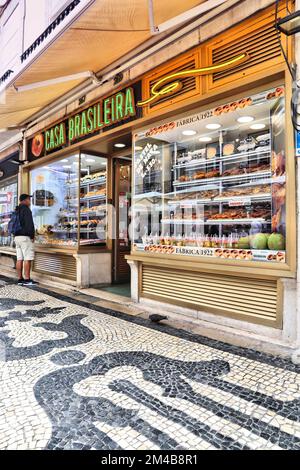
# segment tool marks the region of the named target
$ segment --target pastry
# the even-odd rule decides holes
[[[223,155],[226,156],[232,155],[234,152],[235,148],[234,144],[230,144],[232,143],[224,145],[223,150]]]
[[[212,158],[216,157],[217,153],[217,151],[216,147],[208,147],[207,150],[207,157],[208,159],[212,159]]]
[[[43,207],[49,207],[53,206],[54,202],[54,195],[50,191],[44,190],[36,190],[33,195],[33,205]]]

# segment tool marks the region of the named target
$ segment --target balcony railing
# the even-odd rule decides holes
[[[5,82],[10,76],[13,72],[14,71],[10,69],[6,71],[0,78],[0,82],[1,84]]]

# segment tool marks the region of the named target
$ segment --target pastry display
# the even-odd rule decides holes
[[[83,198],[87,198],[97,196],[102,196],[106,194],[106,188],[101,188],[103,189],[89,191],[85,194],[83,193],[81,197]]]
[[[222,220],[253,219],[259,219],[268,218],[270,215],[271,209],[266,207],[260,206],[256,206],[249,211],[244,208],[237,208],[224,210],[222,213],[218,213],[210,217],[210,220]]]
[[[33,195],[32,202],[33,200],[33,205],[43,207],[50,207],[54,205],[54,197],[53,193],[47,190],[41,189],[43,190],[36,190]]]
[[[87,174],[82,171],[80,175],[80,179],[76,178],[76,172],[68,170],[71,166],[61,165],[61,171],[57,171],[58,164],[56,163],[55,170],[60,180],[53,185],[53,190],[43,189],[54,179],[51,171],[50,178],[46,168],[33,179],[36,186],[33,191],[33,212],[38,215],[36,226],[37,244],[77,248],[79,244],[91,245],[105,242],[105,240],[100,240],[98,234],[98,228],[102,227],[102,230],[106,231],[106,171],[102,170],[92,172]],[[98,166],[102,167],[105,160],[100,157],[93,157],[93,161],[96,165],[97,158],[101,158]],[[38,175],[43,175],[43,179],[37,179]],[[53,208],[51,211],[40,209]]]
[[[270,194],[270,185],[264,184],[266,185],[261,185],[245,187],[235,187],[232,189],[227,190],[223,191],[220,195],[221,198],[241,197],[248,196],[253,196],[266,194]]]
[[[81,183],[92,182],[101,178],[105,178],[106,176],[106,171],[101,171],[103,172],[92,173],[94,174],[87,175],[81,178]]]

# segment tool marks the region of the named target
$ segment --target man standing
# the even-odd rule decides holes
[[[20,203],[16,210],[19,217],[20,227],[15,234],[15,239],[17,258],[17,263],[16,267],[18,275],[18,285],[23,285],[32,286],[37,284],[36,282],[30,279],[31,266],[34,259],[34,243],[35,231],[32,214],[31,209],[30,211],[31,197],[27,194],[22,194],[19,199]],[[23,269],[24,271],[24,278],[23,275]]]

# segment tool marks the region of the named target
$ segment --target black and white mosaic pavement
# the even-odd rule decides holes
[[[54,294],[42,289],[21,287],[8,283],[0,288],[0,449],[234,449],[300,449],[300,368],[287,361],[222,343],[166,326],[151,324],[146,320]]]

